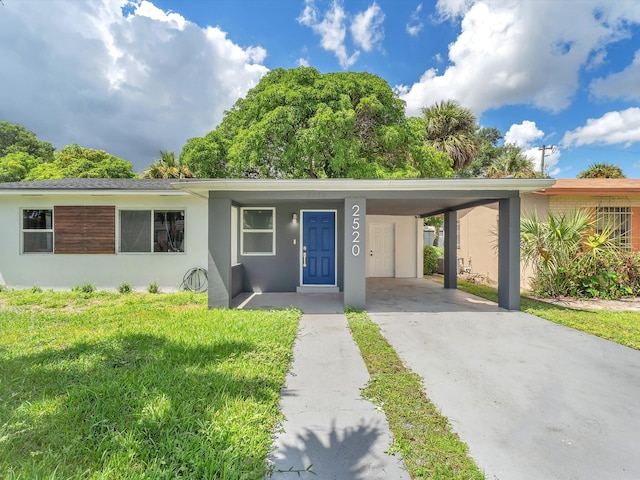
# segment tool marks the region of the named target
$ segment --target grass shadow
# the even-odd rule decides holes
[[[138,472],[141,477],[156,478],[206,478],[228,467],[218,463],[231,461],[220,456],[235,433],[222,414],[231,402],[238,400],[253,404],[272,400],[278,393],[281,384],[258,373],[236,371],[233,366],[236,359],[255,354],[255,345],[249,342],[225,341],[209,345],[192,342],[178,342],[152,334],[126,334],[113,336],[97,342],[78,342],[60,349],[48,348],[42,351],[3,359],[0,369],[0,385],[9,394],[0,396],[0,471],[28,478],[44,477],[51,478],[86,477],[97,471],[107,472],[105,478],[118,477],[117,471]],[[253,458],[237,458],[230,460],[240,464],[253,462]],[[206,461],[196,462],[194,458],[206,456]],[[241,417],[241,404],[234,413]],[[58,465],[52,473],[51,465]]]

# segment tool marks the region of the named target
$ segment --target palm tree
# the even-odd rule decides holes
[[[585,170],[578,174],[578,178],[626,178],[622,171],[621,167],[607,163],[604,162],[600,163],[595,163],[591,165]]]
[[[195,176],[189,168],[181,163],[180,159],[176,159],[174,151],[164,151],[160,150],[160,158],[157,158],[143,173],[142,178],[162,178],[166,179],[171,178],[192,178]]]
[[[507,144],[502,147],[502,153],[486,168],[486,176],[490,178],[502,178],[506,177],[521,178],[537,178],[531,161],[526,156],[522,154],[520,147],[512,144]]]
[[[550,296],[556,296],[568,293],[573,279],[569,269],[578,261],[586,269],[590,269],[598,259],[604,256],[606,252],[618,251],[618,246],[611,228],[607,227],[598,232],[596,228],[596,222],[592,211],[585,209],[556,213],[549,211],[547,221],[539,219],[535,214],[521,218],[521,258],[534,268],[534,283],[539,290]]]
[[[446,153],[453,161],[455,170],[463,168],[473,160],[479,151],[479,142],[476,134],[477,128],[477,119],[471,111],[461,106],[457,101],[451,100],[442,101],[422,110],[423,115],[426,122],[426,136],[425,143],[440,151]]]

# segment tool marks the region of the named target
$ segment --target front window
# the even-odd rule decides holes
[[[621,248],[627,249],[631,249],[631,240],[630,236],[631,226],[631,211],[629,207],[598,207],[596,210],[596,220],[597,232],[600,233],[607,227],[611,230],[613,239],[618,242]]]
[[[154,236],[153,240],[154,244],[154,252],[184,252],[184,211],[154,211]]]
[[[53,209],[24,209],[22,212],[22,227],[23,253],[53,253]]]
[[[150,252],[161,253],[184,252],[185,222],[184,210],[121,210],[120,215],[120,240],[119,251],[125,253],[133,253]]]
[[[242,255],[275,255],[275,208],[241,208],[241,222],[242,226],[241,239],[241,247]]]

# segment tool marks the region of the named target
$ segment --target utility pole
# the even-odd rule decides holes
[[[547,145],[541,145],[543,146],[538,149],[542,151],[541,158],[541,172],[544,176],[545,171],[544,167],[545,157],[546,156],[545,151],[548,150],[552,151],[554,147],[553,145],[545,146]]]

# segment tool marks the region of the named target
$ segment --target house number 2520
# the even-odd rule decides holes
[[[352,229],[351,233],[352,237],[352,252],[353,256],[359,256],[361,251],[360,246],[360,205],[352,205]]]

